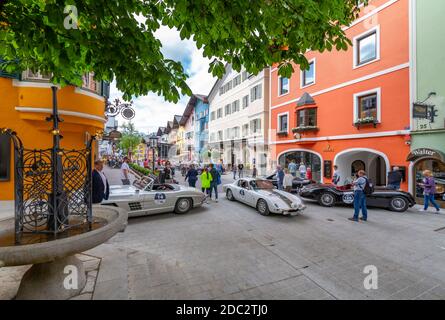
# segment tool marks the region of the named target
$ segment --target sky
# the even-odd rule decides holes
[[[216,80],[208,71],[210,60],[202,56],[202,49],[198,50],[193,40],[181,40],[177,30],[162,26],[156,33],[157,38],[163,43],[162,52],[166,58],[173,59],[181,62],[186,72],[189,76],[187,82],[193,93],[207,95],[210,91],[213,85]],[[164,98],[154,93],[150,93],[149,95],[136,98],[133,99],[136,115],[132,121],[135,125],[137,130],[145,134],[156,131],[159,126],[166,126],[167,121],[172,121],[174,115],[182,115],[182,114],[190,97],[184,95],[178,103],[171,103],[164,100]],[[119,97],[122,101],[122,93],[116,87],[115,82],[112,82],[110,90],[110,100]],[[128,121],[118,116],[119,126]]]

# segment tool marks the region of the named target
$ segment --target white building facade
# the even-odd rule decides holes
[[[268,133],[270,93],[269,69],[265,69],[255,76],[250,74],[244,70],[237,72],[228,63],[224,77],[216,82],[208,97],[210,108],[209,131],[209,147],[212,162],[216,163],[220,161],[230,170],[233,165],[243,164],[246,170],[251,170],[255,164],[259,174],[266,174],[269,159],[268,140]]]

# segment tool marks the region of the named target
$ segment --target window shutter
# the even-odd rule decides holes
[[[258,85],[258,99],[261,99],[262,97],[262,84]]]

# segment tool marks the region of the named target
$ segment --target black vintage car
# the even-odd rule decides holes
[[[303,199],[316,200],[321,205],[327,207],[331,207],[337,204],[343,204],[352,205],[354,200],[354,193],[351,185],[341,186],[336,186],[329,184],[314,184],[305,187],[300,191],[300,195]],[[409,193],[403,191],[391,190],[383,188],[375,188],[375,191],[371,195],[367,196],[367,206],[387,209],[398,212],[404,212],[409,208],[416,204],[414,197]]]
[[[291,193],[299,193],[300,190],[305,186],[315,183],[315,182],[310,180],[299,178],[301,177],[295,177],[293,180]],[[265,178],[265,179],[271,181],[275,187],[278,187],[277,178],[275,173],[271,175],[266,177]]]

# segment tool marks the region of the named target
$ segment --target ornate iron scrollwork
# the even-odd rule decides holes
[[[132,120],[135,116],[135,112],[133,106],[133,101],[127,102],[122,102],[117,98],[112,102],[107,101],[105,112],[107,116],[116,116],[120,113],[123,118],[127,120]]]

